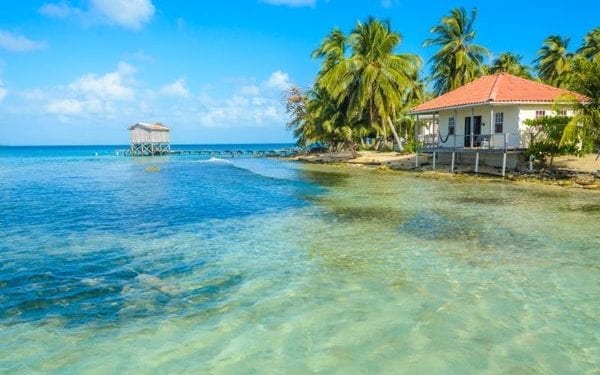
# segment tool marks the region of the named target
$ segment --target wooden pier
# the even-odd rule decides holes
[[[159,156],[178,155],[200,155],[215,156],[235,158],[236,157],[288,157],[304,153],[304,150],[297,148],[288,148],[284,149],[258,150],[221,150],[199,149],[171,149],[163,151]],[[132,153],[130,149],[122,149],[114,151],[116,155],[131,156],[153,156],[146,154]]]

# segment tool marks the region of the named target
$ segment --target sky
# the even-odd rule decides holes
[[[188,144],[293,142],[292,134],[287,129],[283,92],[291,86],[310,87],[319,68],[319,62],[311,59],[310,54],[332,28],[338,27],[348,34],[357,22],[372,16],[390,21],[393,29],[403,36],[397,53],[417,53],[427,62],[436,47],[423,48],[421,43],[431,35],[428,30],[454,7],[478,8],[476,43],[487,47],[494,55],[510,51],[523,56],[523,62],[531,65],[545,37],[555,34],[571,38],[570,50],[576,50],[587,32],[600,25],[600,1],[584,0],[569,2],[550,0],[457,1],[389,0],[233,0],[210,1],[166,0],[0,0],[0,145],[49,145],[128,144],[127,127],[137,122],[162,122],[170,126],[172,143]],[[426,64],[423,75],[430,73]]]

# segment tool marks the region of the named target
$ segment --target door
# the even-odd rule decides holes
[[[464,128],[464,147],[471,147],[471,117],[465,117]]]
[[[465,132],[464,141],[464,147],[481,147],[481,130],[482,116],[475,116],[473,117],[465,117],[465,124],[464,128]],[[473,129],[471,129],[471,119],[473,119]]]
[[[474,118],[473,133],[473,147],[480,147],[481,145],[481,129],[482,117],[480,116],[475,116]]]

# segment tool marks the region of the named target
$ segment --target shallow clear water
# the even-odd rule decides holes
[[[518,186],[501,182],[484,183],[435,180],[349,168],[298,165],[270,159],[208,160],[194,157],[131,159],[91,150],[28,152],[0,151],[0,372],[17,373],[420,373],[586,373],[600,370],[600,193],[549,187]],[[149,173],[148,166],[158,166],[160,170]]]

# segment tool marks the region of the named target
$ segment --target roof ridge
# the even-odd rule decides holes
[[[495,78],[491,86],[487,101],[494,101],[496,100],[497,90],[498,89],[497,87],[498,79],[504,74],[500,73],[496,73],[495,76]]]

